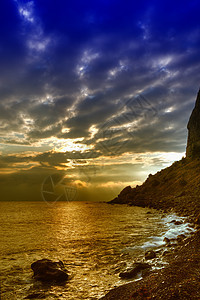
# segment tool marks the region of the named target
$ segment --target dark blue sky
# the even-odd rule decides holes
[[[78,168],[100,165],[100,159],[108,159],[106,175],[110,166],[112,180],[105,177],[106,182],[121,182],[120,177],[114,178],[114,174],[127,171],[128,177],[122,182],[142,181],[151,169],[158,168],[182,155],[185,150],[187,132],[186,127],[189,116],[193,107],[200,80],[200,5],[199,1],[102,1],[34,0],[30,1],[14,0],[2,0],[0,5],[0,144],[2,173],[33,173],[39,171],[69,170],[75,161],[79,160]],[[120,166],[118,171],[112,169],[113,164]],[[139,173],[138,164],[146,170]]]

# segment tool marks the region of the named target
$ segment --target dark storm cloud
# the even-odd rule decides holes
[[[113,153],[157,151],[184,151],[186,138],[186,124],[194,103],[200,77],[199,73],[200,63],[199,48],[200,44],[199,1],[141,1],[137,3],[130,1],[75,1],[71,2],[62,0],[56,2],[52,0],[44,1],[19,1],[3,0],[0,5],[1,14],[0,23],[1,42],[0,55],[1,70],[0,77],[0,114],[1,136],[9,135],[2,143],[20,143],[19,139],[14,138],[12,134],[19,133],[24,135],[21,143],[25,145],[48,137],[67,138],[83,137],[86,144],[94,143],[94,149],[108,155],[111,148]],[[123,109],[130,110],[127,100],[139,93],[142,94],[156,113],[141,111],[137,116],[133,107],[126,118]],[[111,126],[117,124],[122,127],[129,122],[138,122],[127,130],[116,128],[114,132]],[[100,138],[105,139],[111,130],[110,144],[102,147]],[[93,124],[99,131],[91,138],[90,128]],[[63,131],[64,128],[68,128],[67,132]]]
[[[92,159],[97,158],[103,153],[95,151],[87,151],[83,153],[79,151],[67,152],[63,153],[59,153],[51,151],[41,153],[37,154],[23,154],[23,153],[19,155],[2,155],[0,158],[0,162],[1,166],[7,167],[20,166],[21,163],[27,164],[32,163],[37,163],[47,167],[48,166],[54,167],[55,166],[63,166],[63,164],[68,164],[70,159],[71,160],[76,164],[84,164],[87,162],[86,159]]]
[[[187,95],[183,96],[176,93],[173,96],[173,93],[167,94],[167,91],[163,96],[159,88],[158,91],[154,90],[149,93],[149,99],[147,103],[153,103],[152,97],[160,100],[153,102],[155,106],[149,107],[149,109],[145,111],[145,107],[140,111],[136,111],[133,109],[132,114],[124,115],[124,118],[120,119],[123,115],[116,119],[114,124],[119,125],[132,120],[138,121],[134,127],[114,130],[110,129],[113,124],[108,122],[108,127],[102,127],[100,132],[105,139],[103,142],[97,139],[96,148],[104,152],[103,153],[108,155],[107,152],[111,154],[120,154],[128,152],[136,153],[147,152],[157,152],[155,151],[168,152],[172,151],[177,152],[184,152],[186,141],[186,126],[193,103],[188,102]],[[169,100],[167,103],[161,100],[163,98],[167,100],[169,96]],[[98,138],[101,138],[99,134]],[[155,107],[160,109],[153,108]]]

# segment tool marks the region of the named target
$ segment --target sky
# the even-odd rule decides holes
[[[163,1],[81,0],[1,0],[0,5],[0,174],[1,200],[45,200],[46,202],[62,200],[85,200],[104,201],[111,200],[127,185],[135,186],[142,183],[147,177],[149,173],[153,174],[185,155],[187,136],[187,123],[195,102],[200,80],[200,23],[199,19],[200,7],[199,1]]]

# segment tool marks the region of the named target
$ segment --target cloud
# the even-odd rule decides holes
[[[1,2],[0,35],[1,39],[0,58],[1,69],[0,80],[0,148],[2,155],[0,163],[5,172],[19,172],[20,168],[30,173],[46,169],[56,170],[69,167],[76,171],[75,160],[79,170],[89,170],[92,164],[98,165],[97,160],[110,158],[108,173],[104,179],[110,182],[121,182],[113,172],[111,165],[129,155],[133,157],[157,152],[169,153],[174,152],[178,154],[185,151],[187,132],[186,125],[193,107],[200,80],[200,59],[199,48],[200,44],[199,9],[198,1],[144,1],[137,2],[129,1],[95,1],[87,0],[83,2],[77,0],[72,2],[60,0],[56,4],[54,0],[32,1],[5,0]],[[55,153],[62,150],[62,142],[66,148],[65,153]],[[70,151],[66,150],[68,141],[71,141]],[[115,169],[116,173],[122,172],[119,166]],[[74,146],[83,145],[80,151]],[[128,182],[134,179],[126,178],[123,182]],[[127,164],[124,171],[132,167]]]

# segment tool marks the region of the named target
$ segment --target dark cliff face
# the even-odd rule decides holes
[[[200,89],[197,96],[197,97],[195,106],[190,117],[187,128],[188,128],[188,137],[186,153],[186,157],[194,158],[199,157],[200,157]]]
[[[186,152],[186,158],[182,158],[182,160],[175,162],[169,167],[162,170],[154,175],[150,175],[142,185],[135,188],[128,187],[124,188],[118,196],[109,203],[126,204],[145,207],[150,207],[164,209],[174,208],[175,210],[184,212],[186,210],[186,214],[190,213],[193,214],[199,214],[200,208],[200,133],[200,90],[199,90],[196,101],[195,107],[193,110],[188,123],[188,140]]]

